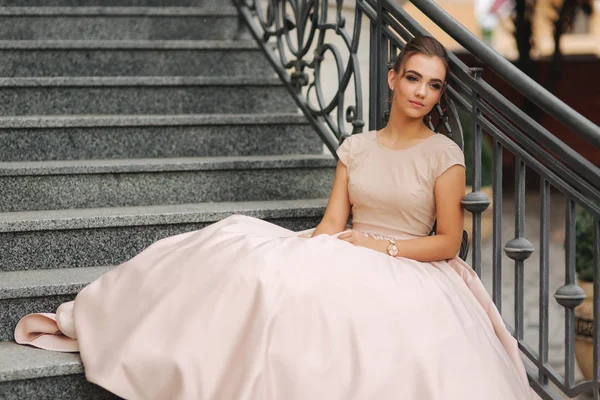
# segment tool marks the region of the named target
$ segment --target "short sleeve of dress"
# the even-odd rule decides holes
[[[339,159],[347,168],[350,167],[351,153],[351,148],[352,138],[350,137],[345,139],[343,143],[339,146],[336,152],[339,158]]]
[[[435,175],[436,178],[440,176],[451,167],[455,165],[460,165],[465,167],[464,155],[462,151],[459,146],[453,143],[448,146],[439,154],[438,159]]]

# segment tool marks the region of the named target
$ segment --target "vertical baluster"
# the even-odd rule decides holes
[[[524,295],[524,261],[531,255],[534,250],[532,244],[524,237],[525,201],[525,180],[526,166],[521,158],[517,157],[515,164],[515,206],[516,211],[515,216],[515,237],[506,244],[504,250],[508,257],[515,261],[515,288],[514,292],[515,296],[514,310],[515,316],[515,335],[518,340],[522,340],[524,333],[523,299]]]
[[[377,7],[378,12],[377,17],[377,49],[376,56],[378,59],[378,63],[377,70],[378,76],[376,84],[378,85],[377,97],[378,107],[378,111],[376,123],[376,129],[382,129],[386,124],[384,120],[384,113],[387,109],[389,101],[389,89],[387,81],[387,70],[389,50],[389,41],[385,35],[383,29],[384,25],[383,18],[383,0],[377,0]]]
[[[515,199],[516,203],[515,224],[515,237],[519,238],[524,237],[525,201],[525,183],[526,167],[522,160],[518,158],[516,165],[515,177],[516,187],[516,194]],[[515,302],[514,306],[516,335],[518,339],[523,339],[524,331],[524,317],[523,313],[524,291],[524,260],[518,259],[515,262]]]
[[[376,55],[375,57],[370,57],[369,62],[369,130],[376,130],[377,126],[378,116],[380,115],[378,84],[380,78],[379,73],[379,59]],[[379,54],[378,48],[379,44],[377,37],[379,31],[376,21],[371,20],[370,27],[370,41],[369,46],[370,54]]]
[[[381,45],[379,57],[380,57],[379,68],[380,72],[379,89],[380,96],[379,97],[380,113],[377,119],[378,124],[377,129],[383,129],[387,124],[384,115],[390,108],[393,92],[390,91],[387,80],[387,74],[388,70],[387,67],[389,63],[388,56],[388,46],[389,40],[382,35],[380,38]]]
[[[471,98],[472,110],[472,185],[472,191],[465,196],[462,201],[463,208],[472,213],[473,226],[472,224],[472,267],[479,277],[481,275],[481,213],[487,209],[490,203],[486,195],[481,192],[481,151],[482,131],[479,119],[481,112],[478,105],[481,96],[474,90]],[[480,79],[483,70],[480,68],[470,68],[471,76],[476,80]]]
[[[389,65],[391,68],[391,63],[393,63],[398,53],[398,48],[394,43],[390,42],[389,47],[389,55],[388,57],[389,61]]]
[[[472,113],[473,124],[472,129],[472,151],[472,192],[480,192],[481,188],[481,149],[482,133],[481,126],[478,120],[481,114],[481,112],[478,106],[479,96],[474,89],[472,104],[473,108]],[[472,215],[472,228],[473,236],[472,241],[473,245],[472,258],[472,264],[477,274],[481,277],[481,212],[476,211]],[[473,69],[472,74],[475,79],[480,79],[482,74],[482,69]]]
[[[501,286],[502,288],[502,159],[503,147],[501,143],[495,139],[493,149],[493,161],[494,165],[493,186],[493,266],[493,275],[492,292],[493,300],[496,305],[500,313],[502,309]]]
[[[580,304],[585,297],[583,289],[575,284],[575,204],[573,200],[567,198],[566,209],[565,262],[565,284],[558,289],[555,295],[556,300],[565,308],[565,384],[568,389],[573,388],[574,378],[574,355],[575,327],[574,308]]]
[[[389,49],[388,62],[386,65],[391,69],[392,65],[396,58],[398,53],[398,47],[389,40]],[[389,112],[391,112],[391,106],[392,104],[390,99],[392,99],[393,93],[387,86],[387,75],[383,79],[386,84],[386,91],[387,95],[386,99],[388,99],[384,108],[388,116],[385,120],[386,126],[389,118]],[[385,70],[389,73],[389,69]]]
[[[570,198],[567,202],[566,219],[567,236],[566,237],[566,257],[565,280],[565,285],[571,285],[575,284],[575,260],[576,256],[575,249],[575,204]],[[566,340],[565,368],[566,382],[568,388],[572,387],[574,380],[574,359],[573,355],[574,351],[575,330],[574,323],[574,307],[566,307],[565,312]]]
[[[600,298],[600,219],[594,218],[593,236],[594,270],[594,284],[593,288],[594,304],[593,313],[594,311],[593,346],[593,375],[596,382],[600,382]],[[597,387],[594,391],[594,399],[596,400],[600,398],[600,394]]]
[[[539,331],[539,355],[541,364],[545,366],[548,362],[549,318],[549,264],[550,208],[550,185],[548,181],[541,177],[541,186],[540,218],[541,222],[540,227],[540,245],[541,249],[540,256],[540,279],[539,306],[539,320],[540,324]],[[544,373],[542,369],[539,370],[539,383],[544,386],[548,384],[548,378]]]

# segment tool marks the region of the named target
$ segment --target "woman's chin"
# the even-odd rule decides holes
[[[425,117],[428,113],[430,110],[428,111],[423,108],[414,108],[410,107],[412,108],[406,108],[402,110],[400,112],[410,118],[417,119],[421,119]]]

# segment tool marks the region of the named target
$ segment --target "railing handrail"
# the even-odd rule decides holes
[[[551,115],[571,130],[600,149],[600,127],[573,109],[527,75],[483,42],[440,7],[431,0],[410,0],[417,8],[463,47],[484,63],[500,77],[546,112]]]

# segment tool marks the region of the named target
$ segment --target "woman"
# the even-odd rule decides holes
[[[356,135],[342,143],[331,196],[322,222],[309,234],[299,234],[254,218],[233,216],[203,229],[163,239],[85,288],[73,302],[63,304],[56,313],[57,326],[66,336],[44,335],[30,341],[31,326],[52,315],[31,315],[21,320],[16,333],[17,341],[57,350],[80,349],[87,379],[127,399],[384,399],[433,400],[527,399],[538,398],[529,387],[518,349],[482,284],[469,266],[456,257],[461,241],[465,171],[462,151],[448,138],[431,132],[422,121],[444,93],[448,68],[446,51],[434,38],[422,37],[409,41],[387,77],[394,96],[388,125],[380,131]],[[343,231],[351,209],[353,216],[353,230]],[[437,217],[437,235],[427,235]]]

